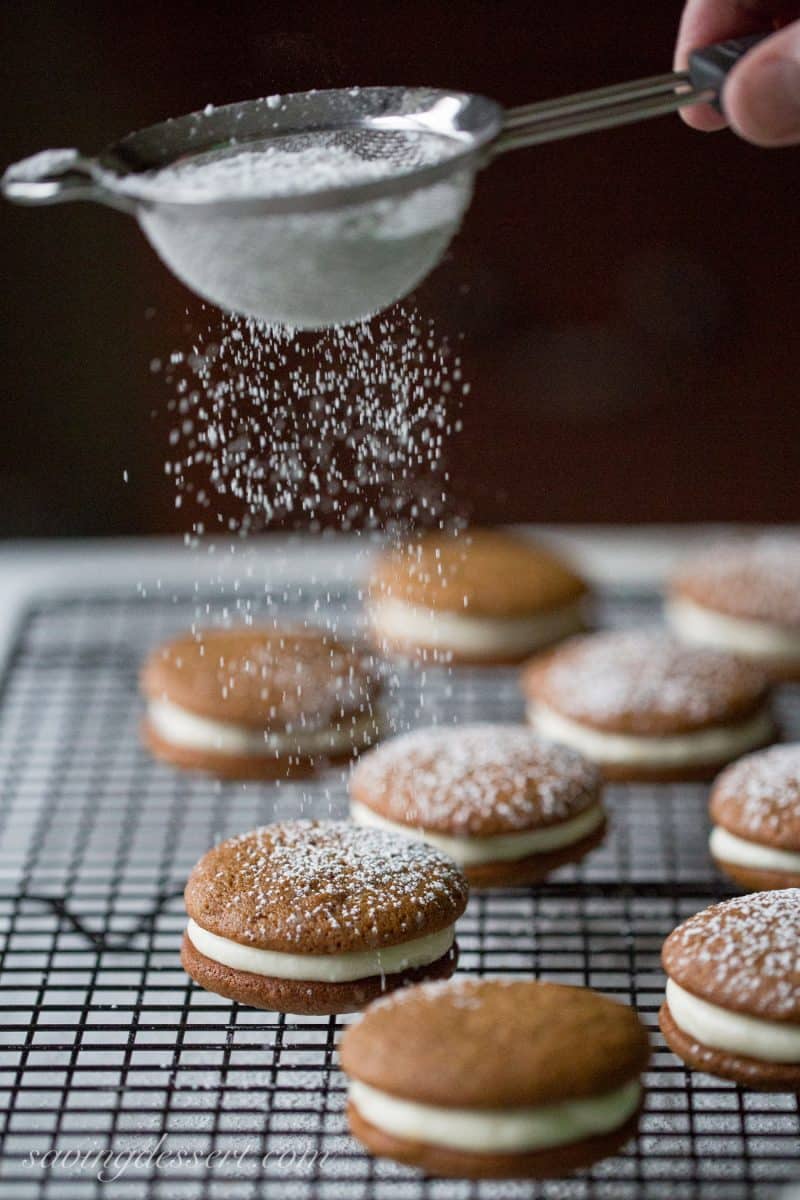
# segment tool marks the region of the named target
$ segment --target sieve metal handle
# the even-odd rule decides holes
[[[615,127],[670,113],[686,105],[708,102],[719,108],[723,84],[729,71],[746,53],[771,34],[759,34],[713,45],[691,53],[687,72],[672,72],[631,82],[573,94],[557,99],[508,109],[503,130],[490,148],[493,154],[602,129]]]
[[[45,205],[77,200],[95,201],[126,211],[134,211],[136,206],[132,199],[113,191],[102,183],[97,174],[98,169],[95,160],[84,157],[76,149],[58,149],[40,152],[8,167],[0,180],[0,190],[7,199],[23,205]]]

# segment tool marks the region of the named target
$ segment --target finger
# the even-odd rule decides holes
[[[800,20],[766,40],[745,56],[731,71],[723,90],[723,104],[730,124],[741,137],[760,146],[775,147],[800,143]]]
[[[764,31],[770,27],[771,20],[784,6],[780,0],[688,0],[681,19],[675,51],[674,70],[687,70],[690,51],[727,39]],[[681,110],[681,116],[693,128],[704,131],[714,131],[725,127],[728,121],[709,104],[689,106]]]

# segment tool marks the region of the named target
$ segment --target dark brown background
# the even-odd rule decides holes
[[[418,291],[418,305],[452,335],[463,330],[465,369],[474,386],[464,410],[465,431],[449,455],[455,493],[482,520],[584,521],[791,520],[798,519],[797,320],[800,285],[796,180],[800,151],[760,152],[727,135],[702,136],[669,119],[506,156],[481,178],[475,202],[448,262]],[[543,5],[507,0],[249,3],[26,3],[2,4],[4,160],[10,161],[43,147],[75,145],[90,152],[136,127],[195,108],[273,92],[356,83],[427,83],[484,92],[509,105],[667,69],[679,4],[569,0]],[[187,342],[184,326],[197,304],[162,268],[131,221],[103,208],[75,205],[46,210],[2,209],[4,434],[0,450],[0,535],[98,534],[184,530],[162,464],[168,452],[164,427],[150,415],[167,400],[163,381],[149,373],[149,360]]]

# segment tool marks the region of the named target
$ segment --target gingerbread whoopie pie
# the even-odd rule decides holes
[[[747,756],[726,769],[715,782],[710,799],[710,814],[713,826],[710,838],[710,851],[719,869],[744,889],[763,890],[800,887],[800,744],[778,746]]]
[[[648,1036],[635,1011],[586,988],[525,980],[455,978],[448,982],[404,989],[376,1003],[342,1037],[340,1062],[350,1081],[348,1115],[351,1132],[371,1153],[418,1166],[433,1175],[473,1178],[543,1178],[561,1176],[617,1152],[635,1133],[642,1101],[641,1075],[649,1059]]]
[[[245,1005],[298,1014],[327,1014],[354,1011],[385,992],[417,980],[450,976],[457,963],[455,924],[467,905],[468,882],[454,863],[435,848],[375,829],[360,829],[346,822],[297,820],[269,825],[226,841],[209,850],[191,872],[184,894],[189,920],[180,951],[183,967],[199,986]]]
[[[148,749],[157,757],[176,766],[206,771],[224,778],[267,779],[307,774],[329,761],[345,761],[380,736],[381,716],[378,701],[382,686],[380,669],[372,656],[355,645],[347,645],[321,630],[287,627],[244,627],[227,629],[211,629],[180,636],[153,650],[141,672],[141,688],[148,705],[141,732]]]
[[[529,654],[586,626],[588,587],[582,578],[556,554],[521,537],[495,530],[473,529],[456,534],[428,534],[383,556],[376,565],[369,588],[368,613],[375,636],[384,651],[468,664],[494,664],[520,661]]]
[[[669,585],[666,613],[668,620],[677,634],[686,641],[734,652],[759,663],[775,678],[800,679],[800,538],[776,535],[745,541],[719,544],[694,555],[678,568]]]
[[[571,747],[596,762],[608,779],[654,781],[712,777],[717,769],[738,756],[773,740],[774,730],[767,679],[758,667],[723,652],[687,646],[658,631],[600,633],[574,638],[550,654],[533,660],[523,672],[523,689],[527,697],[529,721],[542,737]]]
[[[567,748],[546,744],[526,726],[481,724],[456,727],[420,729],[388,741],[364,755],[351,776],[351,817],[357,824],[382,828],[428,842],[450,855],[463,868],[472,886],[512,886],[539,882],[557,867],[579,860],[602,841],[606,825],[599,772],[586,759]]]
[[[800,1091],[800,888],[750,894],[723,902],[700,912],[676,928],[663,944],[662,963],[667,976],[666,997],[659,1014],[660,1028],[671,1050],[691,1067],[761,1091]]]

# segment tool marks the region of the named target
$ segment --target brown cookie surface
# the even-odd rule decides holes
[[[775,890],[800,887],[800,872],[795,873],[783,871],[774,871],[750,868],[737,864],[730,863],[719,857],[714,856],[715,863],[719,870],[744,890],[755,891]]]
[[[481,724],[417,730],[388,741],[364,756],[353,772],[350,785],[351,798],[390,821],[457,837],[486,837],[546,828],[570,820],[600,801],[600,778],[596,768],[576,752],[543,742],[526,726]]]
[[[459,978],[444,984],[427,984],[400,992],[370,1007],[362,1019],[345,1032],[339,1053],[345,1074],[391,1095],[435,1106],[480,1109],[546,1105],[605,1094],[638,1077],[649,1059],[648,1035],[633,1010],[587,989],[543,982]]]
[[[465,877],[448,857],[426,844],[374,829],[360,828],[344,822],[295,820],[269,825],[217,845],[202,858],[191,873],[184,892],[187,914],[207,931],[254,948],[292,953],[329,954],[380,948],[423,937],[455,923],[466,907],[468,887]]]
[[[638,1112],[618,1129],[607,1134],[535,1152],[515,1154],[476,1154],[396,1137],[366,1121],[351,1102],[346,1110],[351,1131],[373,1154],[420,1167],[431,1175],[472,1179],[556,1178],[591,1165],[618,1152],[636,1134],[639,1118]]]
[[[673,577],[669,588],[671,596],[687,599],[700,606],[735,618],[763,622],[800,631],[800,538],[772,536],[707,547],[680,566]]]
[[[783,1064],[754,1059],[704,1045],[682,1030],[676,1023],[665,1001],[659,1012],[659,1026],[670,1049],[688,1065],[697,1070],[739,1083],[743,1086],[765,1091],[800,1091],[800,1064]]]
[[[455,535],[429,534],[380,557],[373,571],[369,592],[372,604],[389,598],[426,609],[462,615],[490,617],[521,617],[550,611],[576,602],[588,592],[587,585],[558,555],[521,537],[499,530],[474,528]]]
[[[522,686],[527,697],[569,719],[599,731],[640,736],[672,736],[735,723],[758,712],[768,699],[768,682],[758,667],[723,652],[687,646],[658,631],[596,633],[573,638],[548,655],[533,659],[523,672]]]
[[[271,1011],[313,1015],[337,1014],[357,1011],[384,994],[423,980],[445,979],[452,975],[458,963],[457,943],[441,958],[425,966],[396,973],[372,976],[352,981],[334,983],[283,979],[237,970],[211,960],[198,951],[185,932],[181,947],[181,962],[185,971],[202,988],[243,1004]]]
[[[716,1006],[758,1018],[800,1025],[800,888],[756,893],[725,901],[699,912],[676,928],[665,941],[662,951],[662,963],[666,974],[687,991]]]
[[[718,777],[710,797],[710,813],[712,821],[737,837],[781,850],[800,853],[800,744],[777,746],[759,753],[749,755],[729,767]]]
[[[295,731],[299,734],[332,728],[348,729],[355,719],[368,714],[381,689],[380,667],[370,655],[356,645],[345,644],[322,630],[270,626],[203,630],[174,639],[152,651],[141,672],[141,689],[148,700],[166,700],[192,714],[216,721],[276,732]]]
[[[664,766],[650,766],[646,763],[627,764],[623,763],[598,763],[599,768],[604,779],[609,782],[669,783],[674,782],[710,782],[715,779],[719,771],[720,763],[718,759],[711,763],[693,763],[688,765],[668,767]],[[737,727],[734,725],[729,727],[734,733]]]

